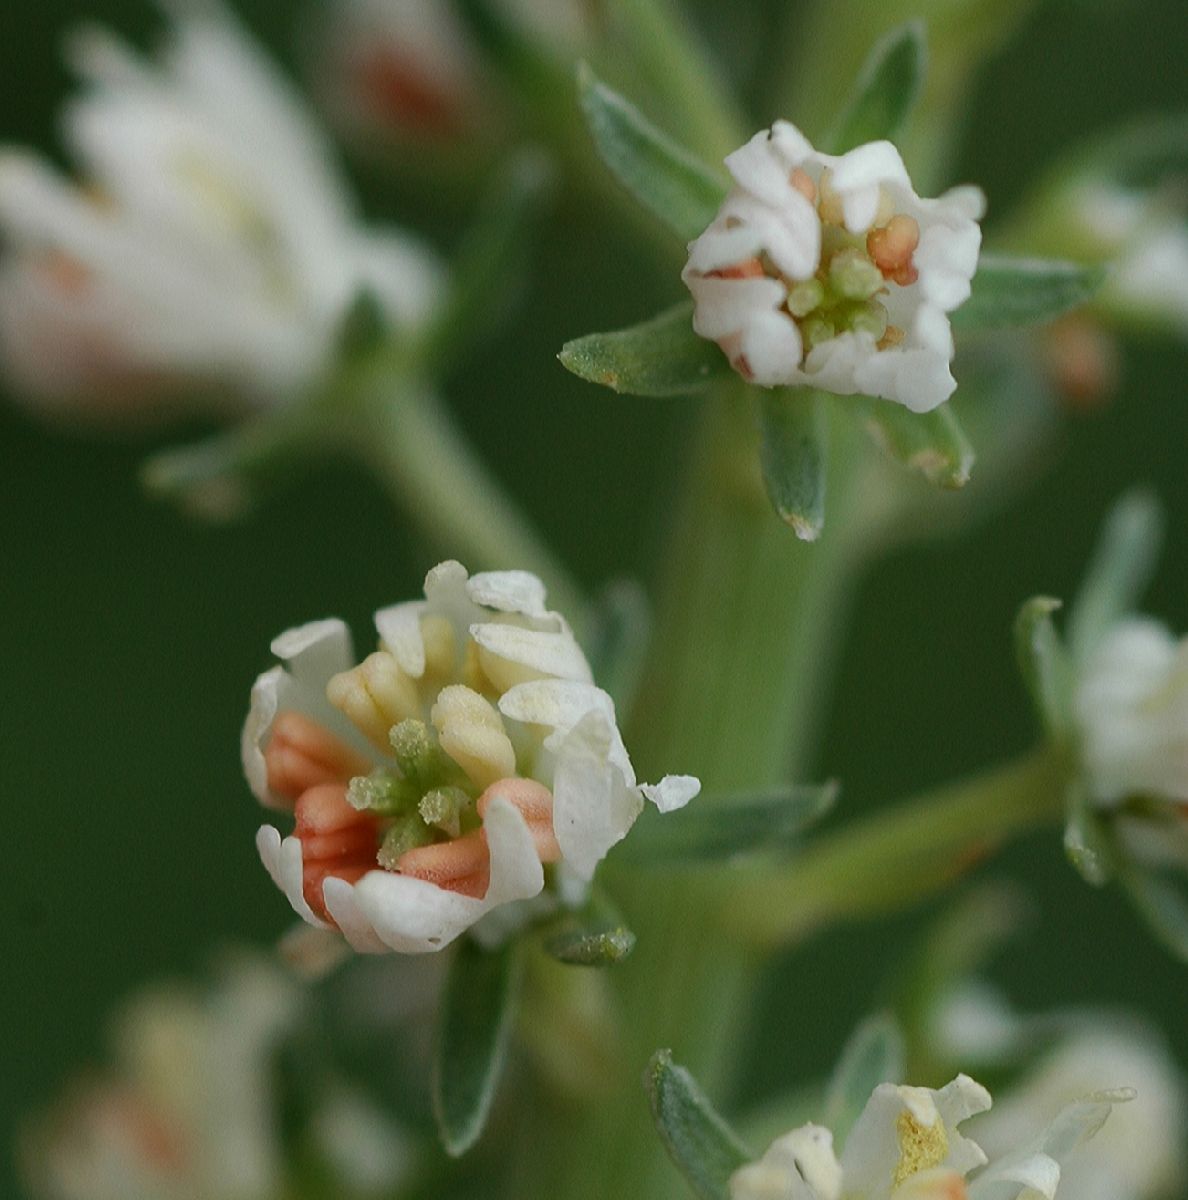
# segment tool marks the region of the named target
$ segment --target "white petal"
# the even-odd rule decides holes
[[[696,777],[685,775],[667,775],[654,785],[644,784],[640,785],[640,790],[646,799],[650,800],[663,814],[682,808],[698,795],[701,787],[700,782]]]
[[[355,899],[355,885],[341,878],[327,877],[323,884],[323,897],[327,910],[352,948],[357,952],[374,954],[387,952],[388,948],[376,933],[371,923],[361,910]]]
[[[421,679],[425,670],[425,649],[419,621],[429,607],[425,601],[410,601],[397,604],[377,611],[374,617],[375,626],[384,645],[394,656],[404,672],[414,679]]]
[[[507,571],[478,573],[470,578],[467,589],[471,599],[477,604],[503,612],[520,614],[532,617],[544,617],[549,615],[546,605],[546,591],[543,583],[537,576],[527,571],[513,570]]]
[[[470,625],[470,635],[479,646],[508,661],[541,673],[559,678],[588,682],[593,681],[590,668],[575,638],[568,632],[539,631],[495,622],[480,622]]]
[[[319,929],[331,928],[328,924],[315,915],[305,900],[303,892],[303,866],[301,842],[298,838],[291,836],[282,839],[278,831],[270,826],[262,826],[258,831],[256,839],[257,848],[262,862],[276,885],[287,897],[294,911],[307,923]]]
[[[351,636],[343,620],[331,618],[311,622],[289,630],[276,637],[271,644],[273,654],[287,664],[290,673],[297,682],[320,689],[332,675],[349,669],[354,662]]]
[[[515,685],[500,697],[497,707],[504,716],[513,720],[568,731],[589,712],[598,711],[613,725],[616,719],[613,701],[607,693],[592,684],[564,679],[544,679],[530,681]]]

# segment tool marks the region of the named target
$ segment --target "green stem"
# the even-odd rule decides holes
[[[821,697],[819,683],[855,555],[846,516],[850,497],[844,452],[835,462],[826,532],[816,545],[801,543],[775,516],[762,490],[748,395],[733,385],[708,400],[691,463],[689,491],[677,521],[657,610],[655,639],[627,740],[643,778],[670,771],[697,773],[707,793],[782,783],[802,765]],[[704,883],[615,869],[613,854],[604,871],[605,881],[639,939],[634,955],[612,971],[623,1022],[621,1060],[610,1092],[579,1113],[559,1112],[542,1102],[543,1131],[537,1124],[512,1193],[575,1200],[682,1195],[684,1185],[666,1159],[652,1125],[639,1077],[656,1048],[669,1046],[714,1095],[725,1089],[741,1028],[748,1019],[754,967],[746,947],[715,918],[716,895]]]
[[[1065,756],[1047,743],[1019,759],[849,824],[815,842],[793,862],[777,871],[754,872],[724,887],[719,915],[725,926],[751,942],[769,946],[798,939],[827,924],[905,906],[944,886],[1008,840],[1034,827],[1062,819],[1069,769]]]

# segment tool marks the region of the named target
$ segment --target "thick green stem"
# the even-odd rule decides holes
[[[689,491],[678,517],[657,611],[655,642],[627,738],[643,778],[667,771],[698,773],[709,795],[785,781],[802,765],[820,698],[819,680],[840,608],[838,599],[852,562],[844,452],[836,460],[824,539],[813,546],[800,542],[776,517],[762,492],[749,401],[744,389],[731,387],[707,403],[692,460]],[[580,1200],[681,1195],[684,1185],[666,1159],[648,1114],[640,1075],[655,1049],[670,1046],[714,1094],[724,1090],[741,1029],[748,1019],[753,965],[740,941],[715,918],[716,897],[702,883],[614,869],[613,854],[603,875],[639,939],[635,953],[612,974],[624,1019],[622,1062],[610,1093],[579,1113],[546,1112],[547,1131],[533,1129],[531,1158],[523,1163],[514,1194]],[[557,1146],[556,1157],[539,1152],[542,1145]]]
[[[800,856],[777,871],[753,872],[724,888],[719,913],[722,923],[748,941],[766,946],[794,941],[827,924],[906,906],[947,884],[1010,839],[1030,829],[1062,819],[1070,766],[1060,752],[1046,744],[1024,757],[974,777],[938,789],[841,828],[813,844]]]

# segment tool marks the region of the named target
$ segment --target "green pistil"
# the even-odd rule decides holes
[[[431,844],[438,839],[434,831],[416,813],[397,819],[384,833],[377,856],[377,860],[380,866],[388,870],[396,870],[401,857],[408,851]]]
[[[446,786],[428,791],[421,799],[418,808],[419,817],[426,825],[434,827],[452,838],[459,836],[465,831],[477,826],[477,813],[474,799],[459,787]]]
[[[404,778],[415,787],[419,795],[433,788],[454,782],[458,774],[457,768],[441,749],[434,734],[423,720],[407,719],[390,728],[389,737],[396,761]]]
[[[368,776],[356,776],[349,781],[346,799],[355,809],[372,813],[378,816],[389,817],[404,815],[415,811],[419,794],[418,790],[407,781],[387,771],[379,770]]]
[[[839,251],[829,262],[828,275],[830,291],[842,300],[855,301],[866,301],[875,295],[884,285],[884,279],[879,269],[863,251],[856,248],[850,248]]]
[[[825,298],[825,288],[818,279],[814,278],[797,283],[790,288],[786,304],[789,312],[796,318],[803,318],[821,306]]]
[[[835,337],[838,332],[836,328],[820,311],[807,317],[801,322],[800,327],[802,338],[807,351]]]

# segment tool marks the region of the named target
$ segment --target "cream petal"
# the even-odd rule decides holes
[[[553,729],[568,731],[589,712],[598,711],[613,725],[616,719],[613,700],[607,693],[592,684],[573,680],[553,678],[523,682],[512,687],[499,698],[498,708],[505,717],[520,722],[547,726]]]
[[[467,592],[474,603],[502,612],[519,614],[536,618],[543,618],[550,615],[546,606],[546,591],[543,583],[537,576],[527,571],[511,570],[505,571],[479,573],[471,577],[467,585]]]
[[[591,682],[592,677],[589,666],[575,638],[570,633],[533,630],[511,625],[492,622],[481,622],[470,625],[470,635],[479,646],[500,658],[539,673],[564,679]]]

